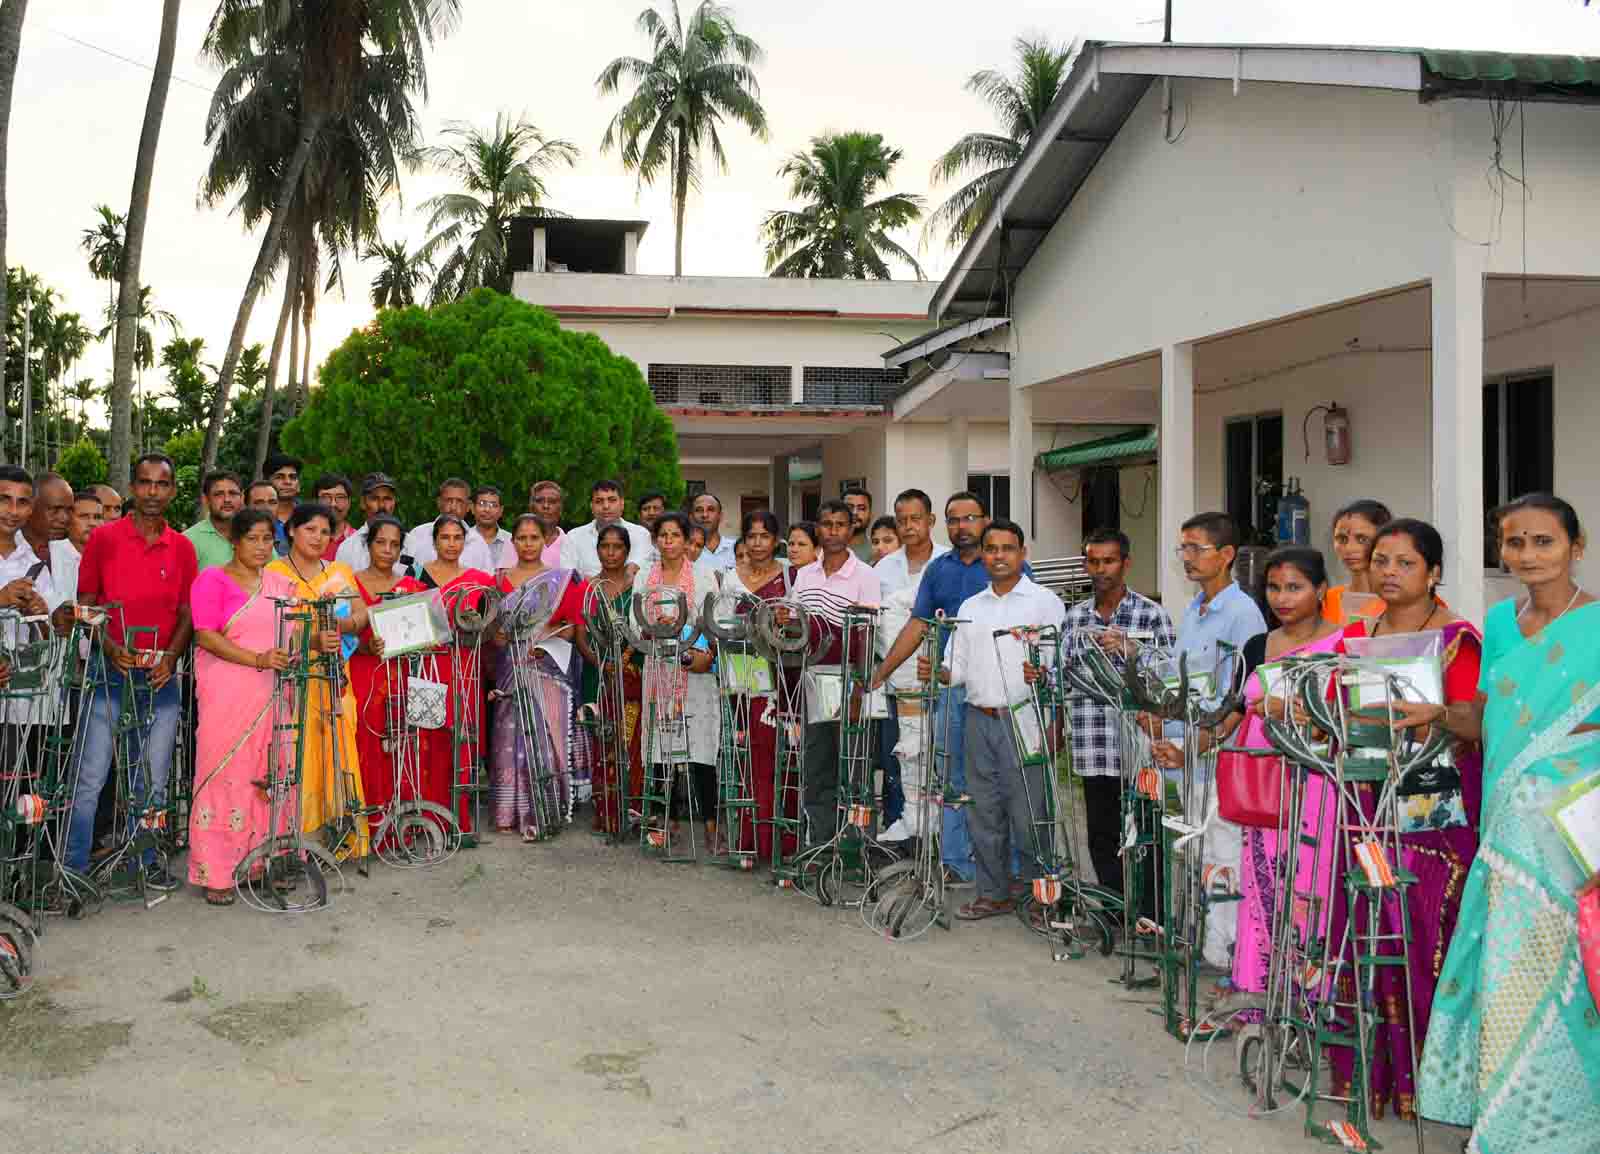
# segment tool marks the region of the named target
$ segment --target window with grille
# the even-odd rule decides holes
[[[648,368],[647,379],[656,403],[665,406],[705,407],[735,407],[788,405],[791,401],[791,369],[785,365],[651,364]]]
[[[847,407],[866,405],[884,405],[890,401],[904,383],[905,373],[904,368],[806,366],[803,370],[803,396],[805,404]]]
[[[1241,544],[1273,544],[1276,539],[1276,511],[1283,479],[1283,416],[1279,411],[1232,419],[1225,423],[1224,442],[1225,503],[1227,512],[1238,528]]]
[[[1553,445],[1553,374],[1546,372],[1500,376],[1485,383],[1483,397],[1483,481],[1485,512],[1527,493],[1554,490]],[[1498,544],[1493,532],[1484,533],[1485,568],[1499,568]]]

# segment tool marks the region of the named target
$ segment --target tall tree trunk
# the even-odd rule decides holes
[[[284,298],[270,353],[251,477],[262,477],[265,462],[269,449],[274,402],[274,393],[287,326],[290,320],[297,276],[291,261],[286,281]]]
[[[130,447],[131,425],[130,405],[137,324],[121,324],[123,318],[137,317],[139,307],[140,271],[144,235],[155,156],[169,90],[181,0],[164,0],[157,58],[146,105],[125,228],[124,260],[118,300],[111,402],[111,424],[109,481],[118,490],[127,493],[131,460]]]
[[[311,332],[316,304],[317,284],[313,278],[304,286],[300,321],[302,328],[301,370],[295,408],[296,413],[303,412],[309,397],[309,376],[311,369]],[[310,268],[310,259],[308,255],[306,269]]]
[[[15,76],[20,50],[21,31],[28,0],[0,0],[0,334],[2,334],[9,315],[6,294],[6,233],[7,229],[6,186],[6,162],[9,122]],[[0,461],[10,459],[5,447],[8,428],[3,352],[0,352]]]
[[[233,378],[241,352],[254,304],[267,280],[280,246],[290,207],[303,174],[312,147],[321,130],[321,119],[314,117],[302,125],[300,138],[288,166],[281,179],[270,220],[238,310],[223,363],[219,373],[216,392],[203,450],[203,471],[213,468]]]
[[[683,276],[683,238],[686,202],[689,184],[688,177],[689,170],[687,160],[687,140],[680,128],[676,145],[676,162],[674,171],[675,251],[675,277]]]
[[[303,305],[303,288],[300,263],[297,258],[294,262],[296,273],[294,284],[295,293],[289,321],[289,348],[285,395],[287,416],[291,418],[296,414],[299,396],[298,387],[298,373],[300,358],[300,318]]]

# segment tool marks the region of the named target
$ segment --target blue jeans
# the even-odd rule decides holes
[[[957,795],[968,792],[964,752],[966,691],[963,685],[942,690],[935,704],[933,722],[937,733],[945,737],[947,789]],[[974,880],[976,867],[968,830],[966,808],[943,809],[942,854],[944,864],[966,881]],[[948,730],[944,729],[948,716]]]
[[[131,683],[139,687],[141,700],[148,675],[145,670],[132,670],[125,676],[113,668],[108,670],[105,684],[97,685],[88,711],[79,724],[82,754],[66,845],[66,866],[81,873],[88,870],[98,801],[113,764],[115,749],[115,727],[120,714],[124,690]],[[147,730],[128,735],[133,758],[129,786],[135,802],[128,829],[119,832],[119,836],[130,835],[143,808],[164,806],[175,749],[181,706],[178,680],[174,677],[155,693]],[[146,851],[146,863],[153,861],[153,852]],[[143,778],[148,770],[148,786]]]

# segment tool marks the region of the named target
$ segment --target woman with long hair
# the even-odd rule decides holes
[[[566,815],[559,812],[570,801],[581,801],[588,770],[587,741],[576,729],[577,654],[586,650],[582,609],[587,586],[576,570],[547,568],[542,558],[546,543],[541,520],[531,513],[518,516],[511,533],[516,563],[496,573],[497,587],[506,595],[501,606],[501,628],[494,639],[500,652],[496,677],[496,703],[490,757],[494,822],[498,832],[520,832],[525,842],[553,834]],[[535,588],[555,603],[552,613],[533,637],[510,636],[505,629],[529,602]],[[534,782],[540,765],[548,771],[549,785]],[[516,706],[520,698],[532,704],[526,714]],[[534,732],[525,732],[525,722],[531,718]],[[536,788],[544,791],[536,805]],[[543,578],[537,587],[528,583]]]
[[[1481,724],[1484,751],[1479,850],[1466,879],[1456,929],[1439,978],[1419,1076],[1420,1112],[1433,1119],[1473,1129],[1466,1148],[1480,1154],[1593,1149],[1596,1141],[1596,1103],[1600,1101],[1600,1018],[1592,968],[1587,989],[1579,923],[1579,899],[1600,877],[1588,877],[1550,813],[1577,784],[1600,777],[1600,628],[1593,596],[1582,589],[1574,572],[1586,542],[1573,506],[1548,492],[1523,496],[1495,514],[1502,562],[1523,585],[1524,595],[1495,604],[1486,617],[1481,678],[1474,699],[1432,711],[1433,723],[1447,723],[1451,711],[1469,728]]]
[[[334,514],[325,504],[298,504],[285,525],[290,549],[266,568],[292,581],[295,597],[323,602],[317,609],[321,626],[307,638],[327,676],[312,678],[306,689],[307,713],[300,721],[304,729],[301,809],[302,831],[327,842],[338,857],[364,857],[368,851],[368,829],[356,737],[356,703],[349,679],[345,638],[352,639],[367,625],[367,613],[348,564],[323,560],[327,542],[333,530]]]
[[[259,783],[268,779],[276,672],[289,668],[289,652],[277,645],[275,602],[295,595],[292,581],[265,569],[275,553],[272,514],[249,508],[237,512],[230,523],[233,557],[223,565],[202,571],[193,584],[191,598],[195,635],[195,690],[197,697],[196,772],[189,831],[189,880],[203,889],[208,905],[233,905],[235,871],[249,851],[269,836],[269,802]]]

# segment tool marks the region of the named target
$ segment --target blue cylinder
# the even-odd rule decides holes
[[[1291,478],[1278,502],[1276,521],[1276,535],[1279,544],[1309,545],[1309,502],[1300,489],[1298,479]]]

